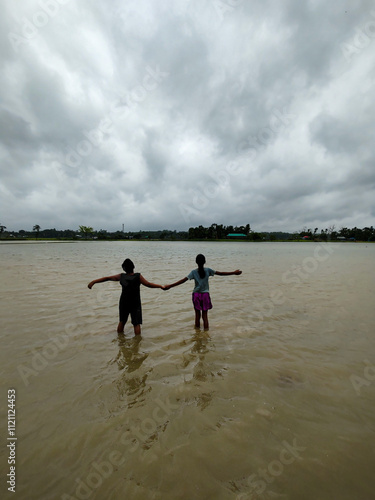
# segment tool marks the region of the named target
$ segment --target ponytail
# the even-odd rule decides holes
[[[196,258],[196,262],[198,265],[198,271],[200,278],[204,279],[205,275],[204,265],[206,261],[204,255],[200,254],[198,254]]]

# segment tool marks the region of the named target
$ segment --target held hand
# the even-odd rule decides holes
[[[163,285],[165,286],[162,286],[162,289],[165,291],[169,290],[171,288],[167,285]]]
[[[242,274],[242,271],[241,270],[238,270],[234,271],[235,276],[236,275],[238,275]]]

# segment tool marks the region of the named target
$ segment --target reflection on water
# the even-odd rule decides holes
[[[193,338],[193,345],[191,349],[191,354],[196,356],[197,360],[193,370],[193,378],[198,381],[205,381],[209,374],[209,366],[207,362],[205,362],[205,356],[208,351],[207,345],[210,339],[210,338],[207,332],[203,332],[197,331]]]
[[[128,372],[132,372],[138,369],[142,364],[149,354],[145,353],[139,354],[139,350],[142,338],[141,335],[134,336],[133,338],[126,338],[124,334],[120,334],[113,342],[117,342],[119,347],[119,351],[116,357],[113,362],[117,363],[119,370],[124,370],[124,369]]]
[[[128,338],[123,334],[119,334],[117,338],[112,341],[117,344],[119,349],[117,355],[109,364],[117,364],[120,375],[116,377],[116,385],[120,399],[126,400],[129,409],[135,404],[141,404],[144,400],[145,393],[151,389],[147,387],[147,381],[148,373],[142,373],[140,369],[143,363],[148,357],[147,353],[140,352],[142,341],[141,335]]]
[[[202,331],[196,328],[192,336],[191,341],[192,345],[188,353],[183,356],[183,367],[187,367],[189,363],[193,363],[192,379],[198,383],[207,381],[210,378],[214,378],[214,374],[212,371],[212,367],[205,359],[208,352],[214,349],[212,345],[211,338],[208,331]],[[194,399],[195,404],[202,410],[203,410],[211,403],[214,391],[209,392],[203,392],[195,396]]]
[[[17,498],[32,500],[59,498],[158,500],[246,500],[254,498],[296,500],[366,500],[373,497],[375,364],[374,265],[375,245],[333,245],[329,252],[317,251],[315,244],[301,244],[82,242],[47,245],[0,246],[2,344],[0,369],[4,386],[17,389],[17,469],[19,473]],[[167,283],[181,278],[181,273],[190,272],[198,252],[205,253],[208,265],[223,271],[238,267],[244,271],[240,277],[213,277],[210,286],[213,304],[209,331],[195,330],[189,283],[166,292],[142,289],[144,323],[141,336],[134,336],[132,326],[128,324],[124,336],[116,334],[119,286],[108,282],[90,294],[86,283],[99,275],[118,272],[124,257],[135,257],[137,268],[149,281]],[[6,449],[0,448],[0,461],[7,470]],[[64,263],[56,279],[56,261]]]

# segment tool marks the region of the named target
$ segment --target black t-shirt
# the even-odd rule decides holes
[[[129,307],[133,307],[140,303],[140,273],[128,274],[122,273],[120,279],[120,283],[122,287],[121,301],[127,303]]]

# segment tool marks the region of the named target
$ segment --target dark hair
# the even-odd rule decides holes
[[[202,254],[198,254],[196,258],[196,262],[198,265],[198,270],[199,276],[203,279],[205,276],[204,265],[206,261],[205,256]]]
[[[132,273],[134,269],[134,264],[129,258],[125,259],[122,265],[122,267],[126,274],[127,273]]]

